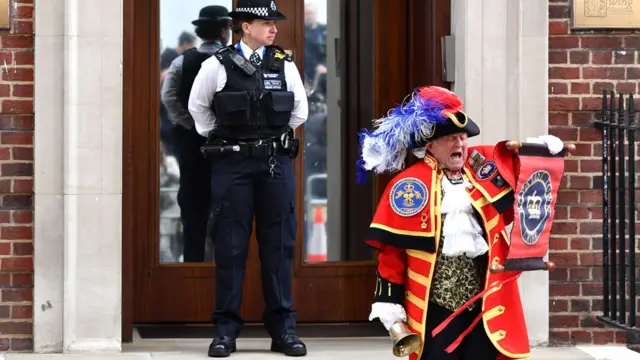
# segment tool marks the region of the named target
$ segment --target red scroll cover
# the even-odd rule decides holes
[[[509,184],[514,191],[515,200],[513,205],[514,219],[510,237],[510,247],[504,265],[504,271],[523,271],[548,270],[547,264],[543,259],[549,249],[549,239],[555,212],[555,206],[564,168],[565,149],[554,155],[550,153],[546,145],[531,143],[524,143],[516,150],[510,150],[507,146],[507,140],[497,144],[494,151],[495,159],[503,177]]]

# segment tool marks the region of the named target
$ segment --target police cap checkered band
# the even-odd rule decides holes
[[[266,7],[247,7],[245,8],[236,8],[235,11],[238,12],[245,12],[254,14],[261,17],[265,17],[269,15],[269,9]]]

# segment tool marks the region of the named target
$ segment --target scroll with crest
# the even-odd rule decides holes
[[[505,271],[521,271],[552,270],[556,266],[551,262],[545,262],[543,258],[548,253],[550,233],[554,217],[557,196],[564,170],[564,156],[575,149],[575,145],[565,145],[564,149],[555,155],[551,154],[546,145],[534,143],[521,143],[514,141],[505,141],[497,144],[495,149],[498,168],[506,169],[501,174],[514,191],[513,218],[513,226],[511,231],[509,250],[504,264],[492,264],[490,271],[497,273]]]

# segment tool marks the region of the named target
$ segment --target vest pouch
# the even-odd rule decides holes
[[[220,92],[215,95],[214,100],[214,106],[216,118],[216,122],[220,125],[226,127],[237,127],[251,125],[250,112],[250,99],[249,94],[245,91],[239,91],[237,92]]]
[[[268,123],[270,127],[286,127],[289,123],[294,106],[294,93],[289,91],[278,91],[276,92],[270,92],[266,95],[265,108]]]

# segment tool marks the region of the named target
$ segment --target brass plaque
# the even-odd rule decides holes
[[[9,29],[10,27],[10,22],[11,4],[11,0],[0,0],[0,29]]]
[[[577,29],[598,28],[610,28],[608,29],[620,28],[629,29],[640,28],[640,1],[636,0],[572,0],[572,27]]]

